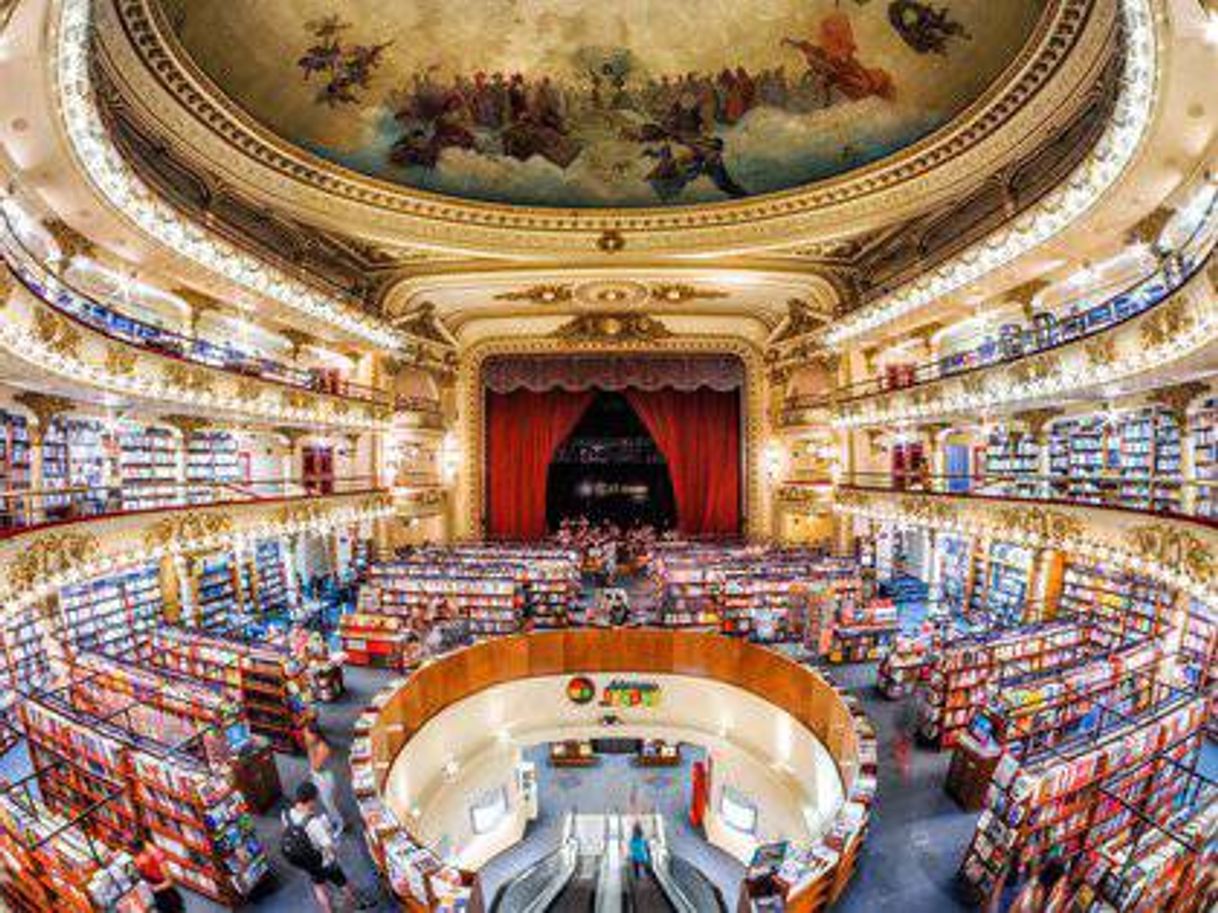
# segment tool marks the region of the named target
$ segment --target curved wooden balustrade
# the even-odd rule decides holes
[[[487,688],[532,677],[611,673],[700,677],[738,687],[789,713],[826,747],[836,766],[848,796],[860,767],[860,736],[857,719],[839,692],[813,670],[781,654],[746,641],[709,633],[664,629],[573,629],[509,636],[481,642],[432,661],[377,696],[357,727],[357,740],[368,740],[353,753],[353,781],[360,784],[362,766],[371,765],[377,797],[382,796],[395,759],[414,735],[445,709]],[[805,913],[823,909],[841,893],[854,871],[861,838],[842,852],[839,864],[788,900],[787,910]],[[383,865],[383,845],[397,833],[397,827],[368,827],[368,838],[374,855]],[[407,901],[408,910],[426,910],[428,906]],[[388,814],[382,801],[377,815]]]

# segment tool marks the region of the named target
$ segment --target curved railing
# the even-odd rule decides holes
[[[300,368],[242,350],[230,343],[218,344],[165,329],[124,314],[68,286],[44,266],[19,240],[7,215],[0,209],[0,252],[11,273],[29,292],[66,317],[110,338],[163,356],[307,391],[380,404],[389,404],[392,398],[384,391],[343,379],[323,371]]]
[[[1215,195],[1187,239],[1159,261],[1157,268],[1099,303],[1061,318],[1048,313],[1038,315],[1029,327],[1012,327],[996,336],[987,336],[973,346],[912,367],[894,377],[878,376],[839,388],[836,401],[845,402],[917,386],[999,365],[1008,365],[1020,359],[1093,337],[1122,324],[1166,300],[1205,266],[1218,242],[1218,195]]]
[[[1218,480],[1185,480],[1170,476],[1112,473],[1090,476],[1074,473],[1070,475],[1052,474],[994,473],[933,475],[915,472],[903,474],[883,473],[855,473],[842,480],[842,488],[946,495],[1105,508],[1186,520],[1218,527],[1218,518],[1209,515],[1209,499],[1197,497],[1218,487]]]
[[[383,798],[393,763],[410,741],[433,719],[462,700],[496,686],[535,677],[627,672],[643,675],[673,675],[703,678],[740,688],[789,714],[824,746],[836,766],[847,799],[861,770],[863,734],[857,717],[841,694],[814,670],[785,655],[746,641],[703,632],[666,629],[568,629],[494,638],[458,650],[422,666],[405,680],[379,693],[357,723],[351,772],[374,857],[383,859],[386,844],[403,840],[424,855],[427,845],[414,837],[408,824],[398,821]],[[826,902],[839,896],[854,871],[859,840],[841,849],[837,862],[798,889],[801,899],[808,892]]]
[[[1106,384],[1130,382],[1140,378],[1139,383],[1167,366],[1190,358],[1199,362],[1218,339],[1218,259],[1212,254],[1161,302],[1091,336],[1072,340],[1047,351],[1022,356],[1010,362],[946,376],[919,385],[834,404],[833,425],[846,428],[922,420],[1013,407],[1023,403],[1056,399],[1070,393],[1102,388]]]
[[[324,480],[283,478],[220,482],[170,482],[128,479],[121,484],[102,486],[69,486],[36,490],[12,490],[0,492],[0,540],[32,529],[122,515],[201,506],[229,505],[354,493],[372,493],[380,490],[373,477],[347,477]]]

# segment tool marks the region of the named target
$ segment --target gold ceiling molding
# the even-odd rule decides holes
[[[294,361],[298,359],[304,349],[313,345],[317,342],[317,338],[312,334],[295,328],[287,328],[279,331],[279,334],[289,342],[291,356]]]
[[[782,343],[791,342],[808,335],[822,328],[826,322],[824,316],[804,298],[792,297],[786,302],[787,315],[783,325],[771,342],[776,345]]]
[[[422,301],[416,309],[395,321],[396,325],[401,329],[415,337],[429,342],[441,344],[446,347],[451,347],[452,341],[437,314],[436,306],[431,301]]]
[[[1116,358],[1116,345],[1114,337],[1104,335],[1097,338],[1085,341],[1083,345],[1085,355],[1089,365],[1095,367],[1106,367],[1112,364]]]
[[[173,414],[160,417],[160,423],[176,429],[185,441],[201,430],[212,424],[211,419],[202,416],[178,414]]]
[[[44,429],[59,415],[71,410],[75,406],[74,401],[68,398],[36,391],[23,390],[14,396],[14,401],[28,409],[35,417],[40,428]]]
[[[46,578],[61,575],[89,562],[98,554],[100,547],[98,540],[92,535],[76,532],[40,534],[30,542],[10,565],[8,586],[10,591],[17,592],[30,589]]]
[[[16,281],[6,263],[0,264],[0,311],[7,305],[9,295],[16,286]]]
[[[161,373],[163,379],[166,384],[193,393],[203,393],[210,394],[214,392],[214,379],[210,371],[200,366],[171,361],[162,366]]]
[[[1036,33],[1007,71],[1008,78],[996,81],[962,117],[909,149],[838,178],[791,191],[702,206],[587,211],[475,203],[402,187],[336,168],[276,138],[238,110],[189,63],[155,0],[127,0],[99,6],[95,32],[104,49],[97,56],[123,73],[134,104],[168,107],[158,100],[166,93],[192,116],[181,119],[184,144],[224,168],[230,178],[268,197],[288,198],[280,190],[292,185],[300,211],[323,211],[318,193],[352,206],[330,208],[331,217],[341,223],[362,209],[402,218],[379,223],[407,243],[467,250],[485,247],[498,253],[549,250],[616,253],[629,246],[673,251],[746,246],[763,247],[840,232],[842,225],[893,220],[895,206],[910,214],[928,199],[958,196],[961,182],[978,182],[984,174],[1018,157],[1033,134],[1038,141],[1075,112],[1114,47],[1115,5],[1089,0],[1048,0]]]
[[[234,526],[232,516],[226,512],[206,511],[189,511],[182,514],[175,514],[156,521],[144,534],[143,541],[149,549],[170,549],[185,545],[190,546],[212,538],[230,533]]]
[[[1127,234],[1127,242],[1131,244],[1140,243],[1155,247],[1164,230],[1175,214],[1175,210],[1164,206],[1159,206],[1140,220]]]
[[[659,320],[645,314],[629,312],[625,313],[599,313],[578,315],[551,333],[550,338],[573,342],[646,343],[672,337],[674,333]]]
[[[1168,302],[1155,307],[1141,326],[1142,343],[1148,348],[1156,348],[1171,342],[1175,337],[1188,333],[1193,327],[1195,319],[1181,298],[1177,296]]]
[[[137,371],[138,357],[134,349],[114,344],[107,344],[105,359],[106,370],[110,373],[117,376],[131,376]]]
[[[646,303],[669,304],[730,298],[730,293],[723,289],[683,282],[659,282],[647,284],[628,280],[595,280],[581,283],[540,283],[494,295],[494,301],[525,302],[541,305],[568,304],[577,301],[588,304],[621,306]]]
[[[540,283],[521,289],[495,294],[494,299],[499,301],[518,302],[527,302],[537,304],[562,304],[572,301],[574,297],[574,285],[568,284]]]

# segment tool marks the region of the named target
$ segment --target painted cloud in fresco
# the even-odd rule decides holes
[[[553,207],[632,207],[715,202],[787,190],[845,173],[899,151],[952,120],[984,91],[1027,42],[1044,3],[1031,0],[946,0],[938,5],[905,0],[668,0],[620,0],[612,5],[568,0],[487,0],[457,8],[440,0],[415,0],[396,10],[365,0],[301,0],[297,3],[222,4],[217,0],[163,0],[187,51],[218,85],[270,129],[316,155],[368,175],[425,191],[471,200]]]

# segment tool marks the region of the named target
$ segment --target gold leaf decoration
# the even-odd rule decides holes
[[[187,544],[230,532],[233,525],[232,517],[228,513],[192,511],[184,514],[167,517],[156,522],[145,532],[144,541],[149,548],[166,547],[176,544]]]
[[[285,505],[278,510],[275,515],[275,521],[279,524],[287,526],[306,526],[325,517],[329,511],[321,505],[313,502]]]
[[[1209,391],[1209,384],[1197,381],[1191,381],[1165,387],[1150,394],[1149,400],[1162,405],[1170,411],[1177,424],[1183,427],[1186,421],[1188,408],[1193,402]]]
[[[651,286],[649,292],[651,299],[657,302],[677,303],[694,300],[711,300],[729,297],[728,292],[714,288],[705,288],[683,283],[664,283]]]
[[[138,360],[138,354],[127,347],[113,343],[107,345],[105,362],[108,373],[115,376],[128,376],[134,374]]]
[[[70,321],[48,309],[42,308],[35,312],[34,326],[35,334],[40,342],[61,357],[77,357],[81,340],[81,333]]]
[[[965,393],[970,396],[976,396],[984,394],[986,386],[986,380],[983,374],[977,374],[962,379],[962,387]]]
[[[1056,355],[1043,355],[1028,358],[1018,362],[1009,369],[1009,374],[1013,381],[1021,386],[1045,379],[1055,373],[1058,367],[1058,360]]]
[[[1210,582],[1215,576],[1215,559],[1212,547],[1192,533],[1164,523],[1138,527],[1129,534],[1135,552],[1142,557],[1165,566],[1183,568],[1190,577],[1200,582]]]
[[[910,495],[902,498],[901,510],[914,520],[933,525],[946,524],[954,520],[958,512],[956,506],[950,503],[945,499],[927,496]]]
[[[1039,439],[1046,426],[1054,419],[1064,414],[1061,409],[1053,408],[1039,408],[1015,413],[1013,417],[1027,425],[1032,438]]]
[[[835,493],[834,498],[835,502],[841,506],[853,508],[864,508],[870,505],[871,500],[870,496],[862,492],[851,489],[838,489]]]
[[[309,408],[311,401],[309,395],[300,391],[284,391],[282,395],[282,402],[286,408],[302,410]]]
[[[1195,322],[1194,317],[1180,298],[1175,298],[1155,308],[1141,325],[1141,340],[1144,346],[1152,349],[1162,346],[1187,333],[1193,328]]]
[[[263,388],[259,382],[251,378],[239,378],[236,384],[235,391],[236,398],[241,401],[246,403],[251,402],[260,398]]]
[[[210,372],[203,368],[175,362],[163,365],[162,376],[165,382],[186,391],[201,393],[212,393],[214,389],[214,381]]]
[[[38,537],[27,545],[14,560],[9,573],[9,583],[12,591],[17,592],[31,588],[48,577],[74,569],[93,559],[99,552],[99,542],[91,535],[75,532],[46,534]]]
[[[526,288],[498,294],[494,296],[494,300],[507,301],[524,301],[536,304],[553,304],[570,302],[574,297],[574,287],[569,284],[551,284],[541,283]]]
[[[7,306],[9,296],[16,284],[14,279],[6,264],[0,265],[0,310]]]
[[[1116,359],[1116,346],[1115,339],[1110,336],[1101,336],[1100,338],[1084,341],[1084,352],[1090,367],[1105,367],[1112,364]]]
[[[667,338],[675,335],[660,321],[641,313],[607,314],[580,314],[549,335],[553,338],[576,342],[644,342]]]
[[[1036,507],[1011,507],[999,509],[996,513],[998,526],[1004,531],[1010,533],[1020,533],[1045,542],[1057,544],[1067,544],[1081,536],[1083,532],[1083,524],[1079,519],[1057,511]]]

